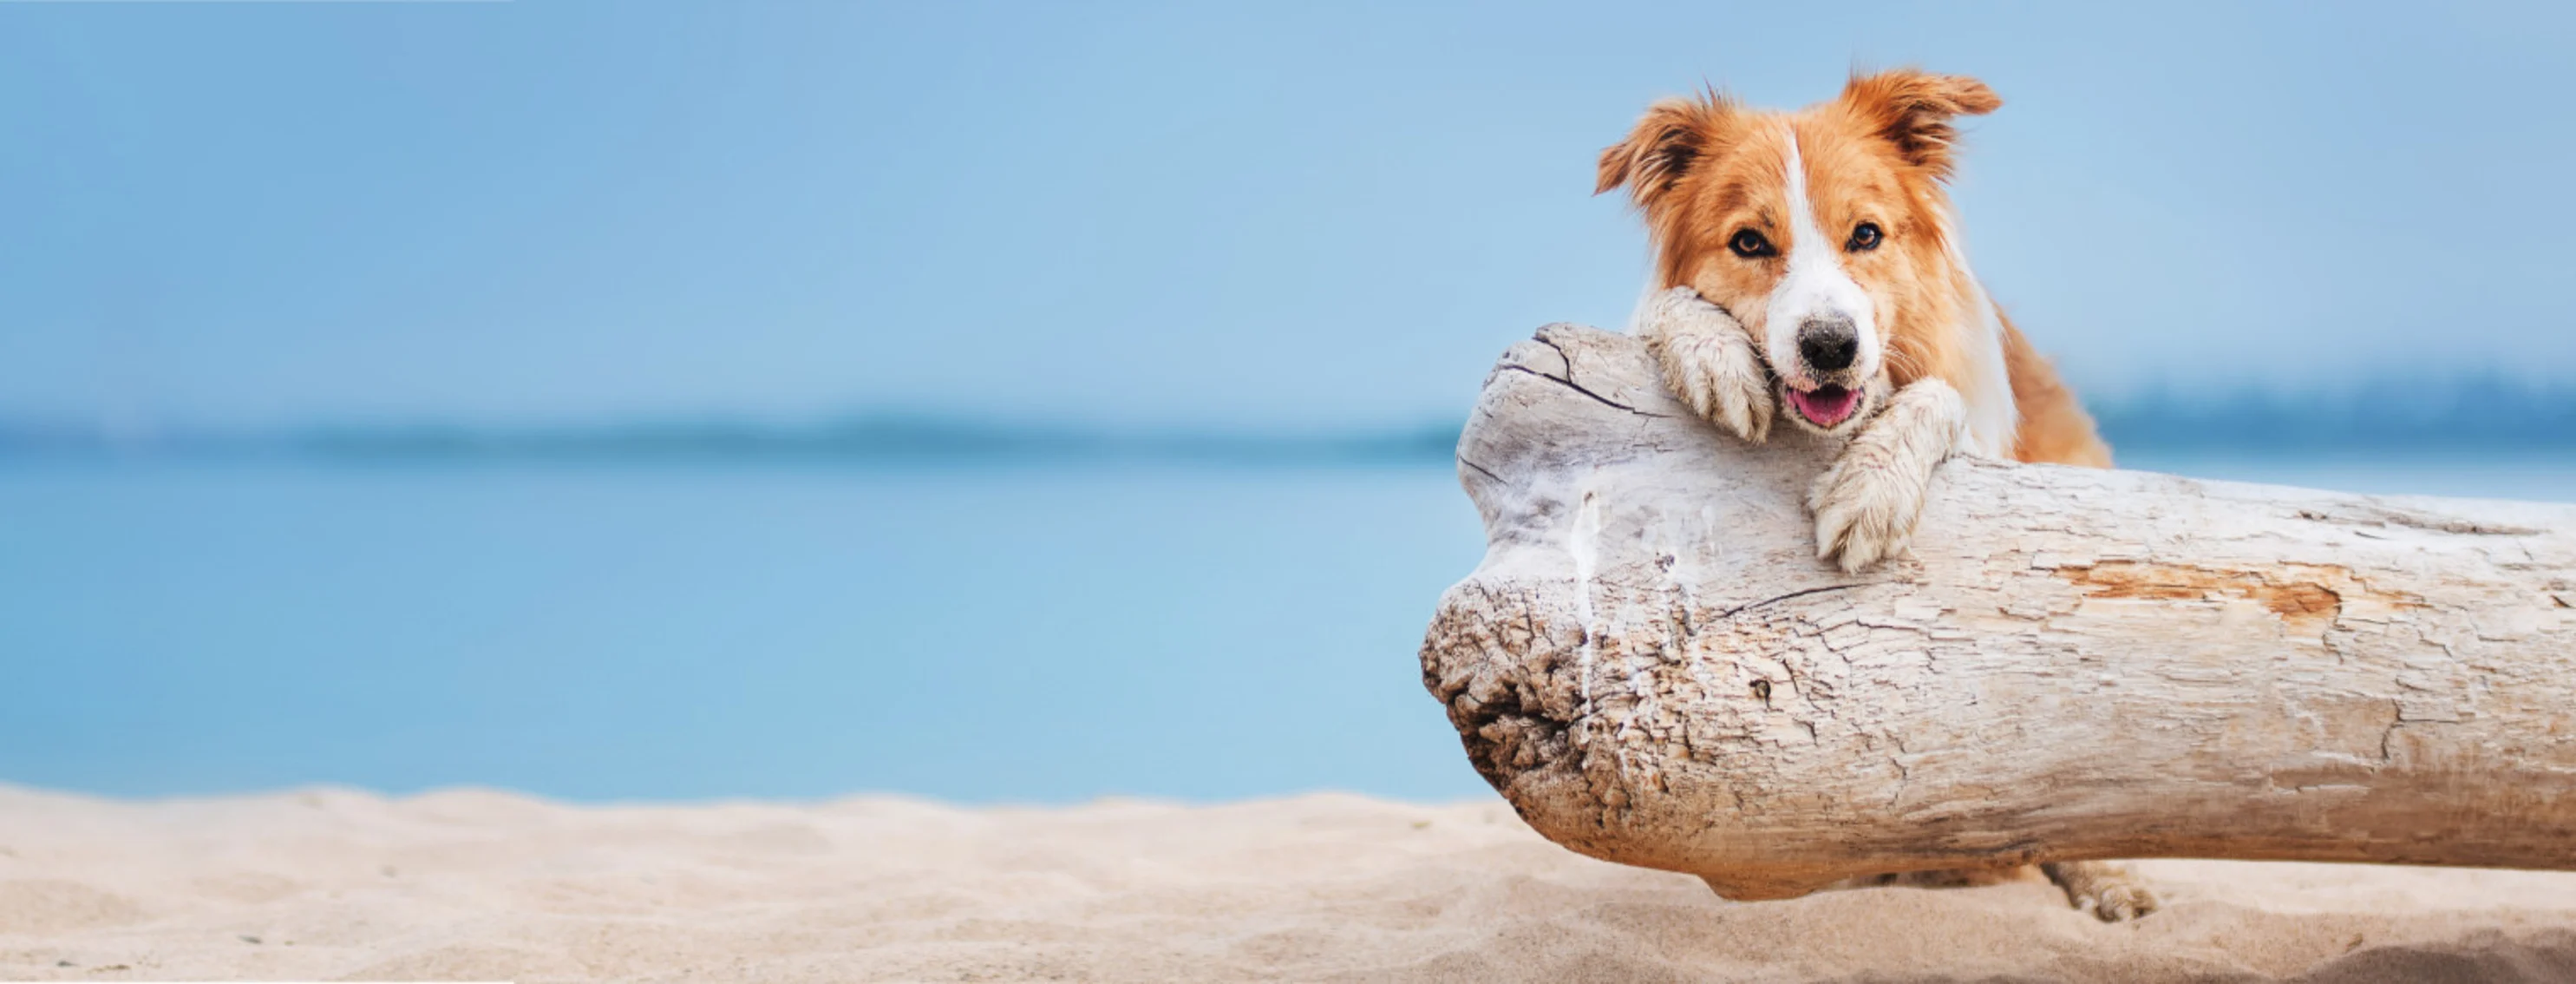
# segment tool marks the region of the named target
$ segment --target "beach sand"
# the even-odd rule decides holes
[[[126,802],[0,787],[0,980],[441,979],[703,981],[1312,980],[1473,982],[1915,980],[2229,981],[2305,976],[2318,981],[2576,980],[2576,874],[2184,861],[2142,862],[2167,897],[2166,910],[2136,924],[2104,925],[2071,910],[2044,881],[1965,889],[1873,888],[1766,903],[1726,903],[1689,877],[1599,863],[1545,843],[1498,802],[1421,806],[1332,794],[1212,806],[1118,800],[1068,808],[961,808],[883,796],[818,803],[573,806],[491,791],[452,791],[399,799],[333,789],[236,798]]]

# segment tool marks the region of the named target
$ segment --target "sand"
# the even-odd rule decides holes
[[[1185,980],[1521,981],[2088,980],[2576,980],[2576,874],[2184,861],[2145,862],[2169,908],[2137,924],[2105,925],[2072,911],[2041,881],[1968,889],[1870,888],[1764,903],[1725,903],[1690,878],[1591,861],[1545,843],[1496,801],[1433,807],[1330,794],[1209,807],[1118,800],[1076,807],[967,809],[884,796],[821,802],[581,807],[480,790],[397,798],[333,789],[240,798],[123,802],[0,787],[0,980],[413,979],[822,981]]]

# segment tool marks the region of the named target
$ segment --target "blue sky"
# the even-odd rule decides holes
[[[2425,369],[2564,379],[2576,370],[2566,299],[2576,16],[2557,6],[2366,5],[1210,4],[1203,5],[520,2],[484,4],[0,4],[0,416],[232,426],[383,419],[518,422],[715,414],[784,419],[890,407],[1020,418],[1324,428],[1457,417],[1500,348],[1547,320],[1619,324],[1641,283],[1644,245],[1620,201],[1590,197],[1593,158],[1652,99],[1714,82],[1765,105],[1830,97],[1852,65],[1917,64],[1986,78],[2008,105],[1973,125],[1959,194],[1980,271],[2029,332],[2096,394],[2149,386],[2319,385],[2349,374]]]

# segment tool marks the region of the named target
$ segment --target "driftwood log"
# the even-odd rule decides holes
[[[1591,857],[1699,875],[1728,898],[1787,898],[1859,874],[2160,855],[2576,869],[2576,507],[2360,495],[1957,458],[1942,466],[1910,555],[1855,576],[1817,560],[1801,495],[1835,449],[1782,427],[1759,448],[1723,435],[1670,398],[1637,340],[1589,328],[1553,325],[1507,352],[1488,380],[1459,446],[1458,469],[1490,536],[1482,565],[1443,596],[1421,654],[1426,685],[1446,707],[1474,765],[1543,835]]]

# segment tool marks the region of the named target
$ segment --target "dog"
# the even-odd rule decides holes
[[[1718,427],[1752,443],[1765,440],[1776,418],[1847,443],[1808,496],[1818,557],[1855,573],[1903,552],[1915,529],[1934,468],[1956,454],[2109,468],[2111,453],[2075,396],[1986,293],[1969,265],[1946,187],[1955,169],[1956,117],[1992,113],[2002,101],[1978,79],[1902,69],[1853,77],[1836,99],[1794,112],[1753,111],[1716,92],[1655,103],[1599,160],[1596,195],[1625,186],[1649,229],[1656,265],[1634,322],[1672,393]],[[2100,861],[2042,865],[2075,905],[2111,922],[2142,915],[2157,906],[2153,894],[2121,866]],[[1891,877],[1917,883],[1957,884],[1977,880],[1973,873],[1937,872]]]

